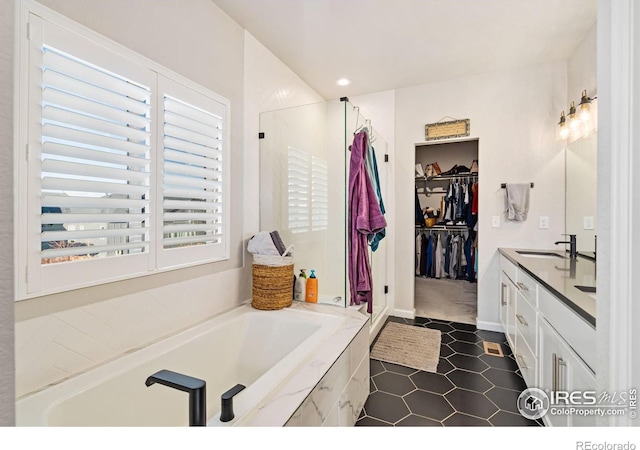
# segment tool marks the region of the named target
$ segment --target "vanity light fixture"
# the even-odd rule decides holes
[[[589,98],[586,90],[582,90],[581,99],[577,109],[573,100],[570,104],[569,112],[566,117],[564,111],[562,111],[560,120],[556,128],[556,140],[567,140],[571,142],[582,137],[586,137],[596,128],[595,117],[595,109],[593,101],[598,97]]]

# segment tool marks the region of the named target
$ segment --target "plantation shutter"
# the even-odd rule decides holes
[[[312,156],[312,176],[311,211],[312,231],[319,231],[326,230],[328,226],[328,162],[318,157]]]
[[[148,247],[150,134],[149,128],[150,88],[133,83],[100,67],[66,55],[55,48],[44,45],[42,71],[42,117],[41,246],[43,264],[67,261],[72,257],[93,255],[98,257],[143,252]]]
[[[151,128],[152,106],[152,72],[134,61],[97,42],[31,14],[29,18],[29,83],[27,159],[25,183],[30,193],[25,206],[28,218],[25,236],[27,241],[27,292],[54,292],[147,272],[151,264],[150,251]]]
[[[228,144],[226,134],[228,107],[223,102],[162,77],[160,85],[164,88],[162,94],[162,151],[161,190],[162,194],[161,217],[162,240],[160,254],[160,267],[179,265],[187,261],[206,261],[220,258],[226,254],[226,236],[228,229],[226,222],[228,216],[225,148]]]
[[[288,228],[293,233],[300,233],[310,231],[310,198],[309,200],[310,188],[309,172],[310,170],[309,155],[305,152],[289,145],[288,150],[287,172]]]
[[[19,298],[26,298],[140,276],[166,269],[229,259],[229,131],[230,104],[228,100],[100,36],[59,25],[30,12],[25,42],[29,57],[21,58],[19,87],[21,99],[17,175],[19,182],[16,204],[20,205],[16,220],[17,241],[25,243],[18,252],[17,265],[20,278],[27,281],[20,286]]]

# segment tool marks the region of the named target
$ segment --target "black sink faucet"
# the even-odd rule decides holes
[[[576,258],[577,256],[577,252],[576,235],[574,234],[563,234],[563,236],[569,236],[571,240],[567,241],[557,241],[554,243],[555,245],[562,244],[570,244],[570,258]]]
[[[206,426],[207,417],[206,412],[206,381],[168,370],[161,370],[156,373],[148,377],[145,383],[147,387],[157,383],[189,393],[189,426]]]

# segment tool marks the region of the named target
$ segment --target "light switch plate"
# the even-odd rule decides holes
[[[592,216],[584,216],[583,219],[583,228],[586,230],[590,230],[594,229],[594,217]]]
[[[500,227],[500,216],[492,216],[492,221],[491,226],[495,228]]]
[[[540,216],[539,221],[539,228],[542,229],[548,229],[549,227],[549,217],[547,216]]]

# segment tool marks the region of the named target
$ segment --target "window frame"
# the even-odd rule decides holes
[[[23,300],[172,270],[230,259],[230,155],[231,105],[228,99],[117,43],[31,0],[22,0],[17,12],[15,108],[16,114],[14,156],[14,236],[16,271],[16,300]],[[41,115],[34,115],[34,108],[41,110],[42,90],[32,79],[35,70],[42,72],[37,59],[29,56],[37,45],[40,52],[43,44],[52,45],[48,37],[69,41],[60,49],[82,59],[88,48],[99,49],[99,55],[86,60],[103,67],[117,67],[123,71],[114,73],[139,81],[146,79],[151,90],[149,186],[150,192],[150,225],[148,250],[140,254],[116,256],[86,260],[42,265],[40,252],[41,176]],[[161,91],[159,87],[164,83],[177,85],[198,97],[221,104],[224,110],[222,152],[222,202],[224,209],[222,220],[222,244],[211,254],[209,245],[191,246],[173,250],[174,258],[160,257],[167,251],[162,249],[162,165]],[[43,37],[43,29],[47,30],[47,37]],[[69,35],[79,38],[69,40]]]

